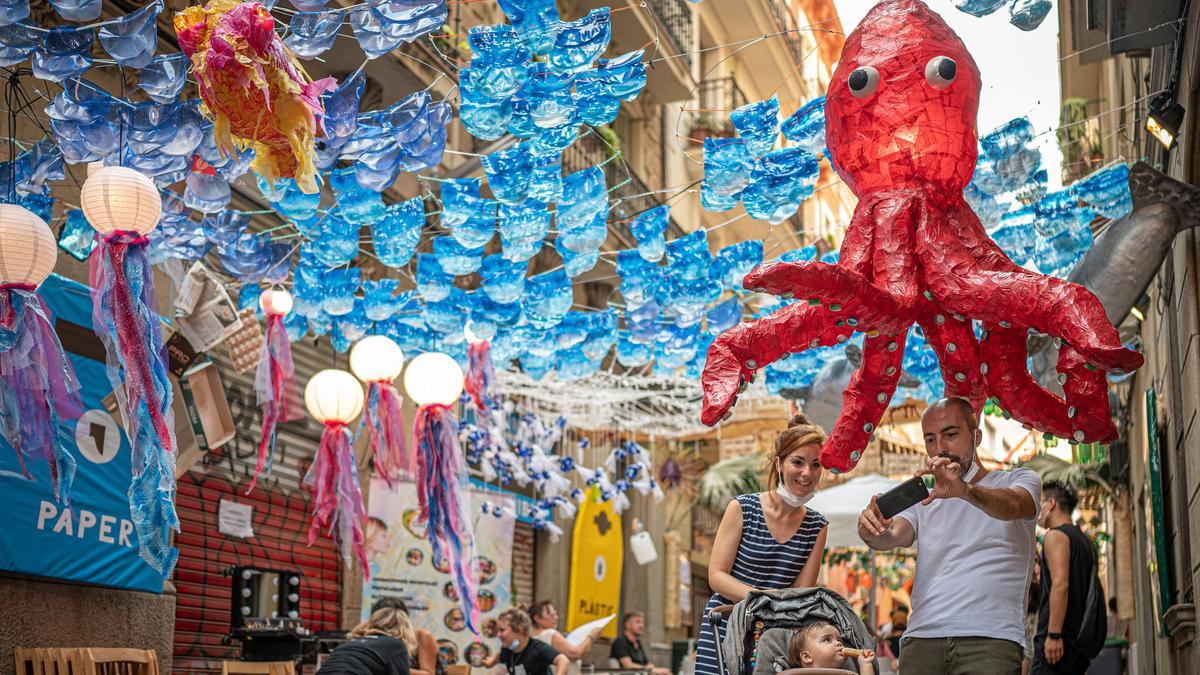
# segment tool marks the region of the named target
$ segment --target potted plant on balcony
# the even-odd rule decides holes
[[[693,117],[688,134],[691,143],[696,146],[703,146],[705,137],[729,137],[733,135],[733,131],[728,121],[718,119],[707,114],[700,114]]]

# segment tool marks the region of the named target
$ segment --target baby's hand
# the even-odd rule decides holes
[[[858,661],[860,667],[864,665],[872,664],[875,656],[873,650],[859,650]]]

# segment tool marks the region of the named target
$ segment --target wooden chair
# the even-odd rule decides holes
[[[222,675],[295,675],[295,662],[288,661],[266,662],[228,661],[222,661]]]
[[[17,675],[159,675],[157,656],[154,650],[111,648],[19,648],[14,651]]]
[[[455,664],[453,665],[447,665],[446,668],[447,675],[470,675],[471,667],[469,664]]]

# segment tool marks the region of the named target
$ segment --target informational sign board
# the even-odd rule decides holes
[[[419,510],[416,485],[404,481],[391,490],[382,479],[374,478],[371,483],[365,544],[372,578],[363,584],[362,617],[366,619],[374,602],[384,597],[403,598],[415,626],[430,631],[437,639],[440,650],[450,664],[469,663],[476,666],[498,649],[495,617],[502,611],[512,607],[512,545],[515,519],[511,516],[497,517],[483,513],[480,505],[485,501],[498,505],[508,514],[514,513],[515,501],[512,496],[492,491],[466,490],[469,517],[474,533],[474,551],[470,563],[475,582],[480,620],[480,635],[476,636],[467,629],[464,613],[455,590],[449,566],[436,566],[425,529],[416,523]]]
[[[619,612],[624,543],[620,516],[613,512],[611,501],[599,502],[589,496],[579,507],[573,532],[571,568],[569,584],[569,604],[567,614],[567,630],[573,630],[584,624]],[[616,638],[618,621],[607,623],[601,636],[609,639]]]
[[[72,348],[103,360],[103,347],[92,332],[90,291],[86,286],[52,275],[38,290],[57,320],[75,325],[63,332],[95,341],[89,345],[67,340],[68,355],[80,384],[84,413],[79,420],[65,423],[62,431],[71,441],[68,445],[78,464],[69,509],[55,499],[47,463],[38,459],[26,464],[35,481],[24,479],[15,450],[0,438],[0,489],[5,505],[5,527],[0,528],[0,569],[34,575],[133,590],[162,592],[162,578],[139,557],[127,492],[131,479],[130,446],[119,424],[105,408],[102,400],[112,392],[103,361],[71,352]]]

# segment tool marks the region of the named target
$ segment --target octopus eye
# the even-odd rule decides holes
[[[873,94],[878,87],[880,78],[878,72],[875,68],[868,66],[863,66],[852,71],[848,78],[847,83],[852,95],[858,98],[864,98]]]
[[[942,90],[947,88],[951,85],[955,78],[957,73],[957,64],[953,59],[943,56],[937,56],[930,60],[927,64],[925,71],[925,77],[929,85],[936,89]]]

